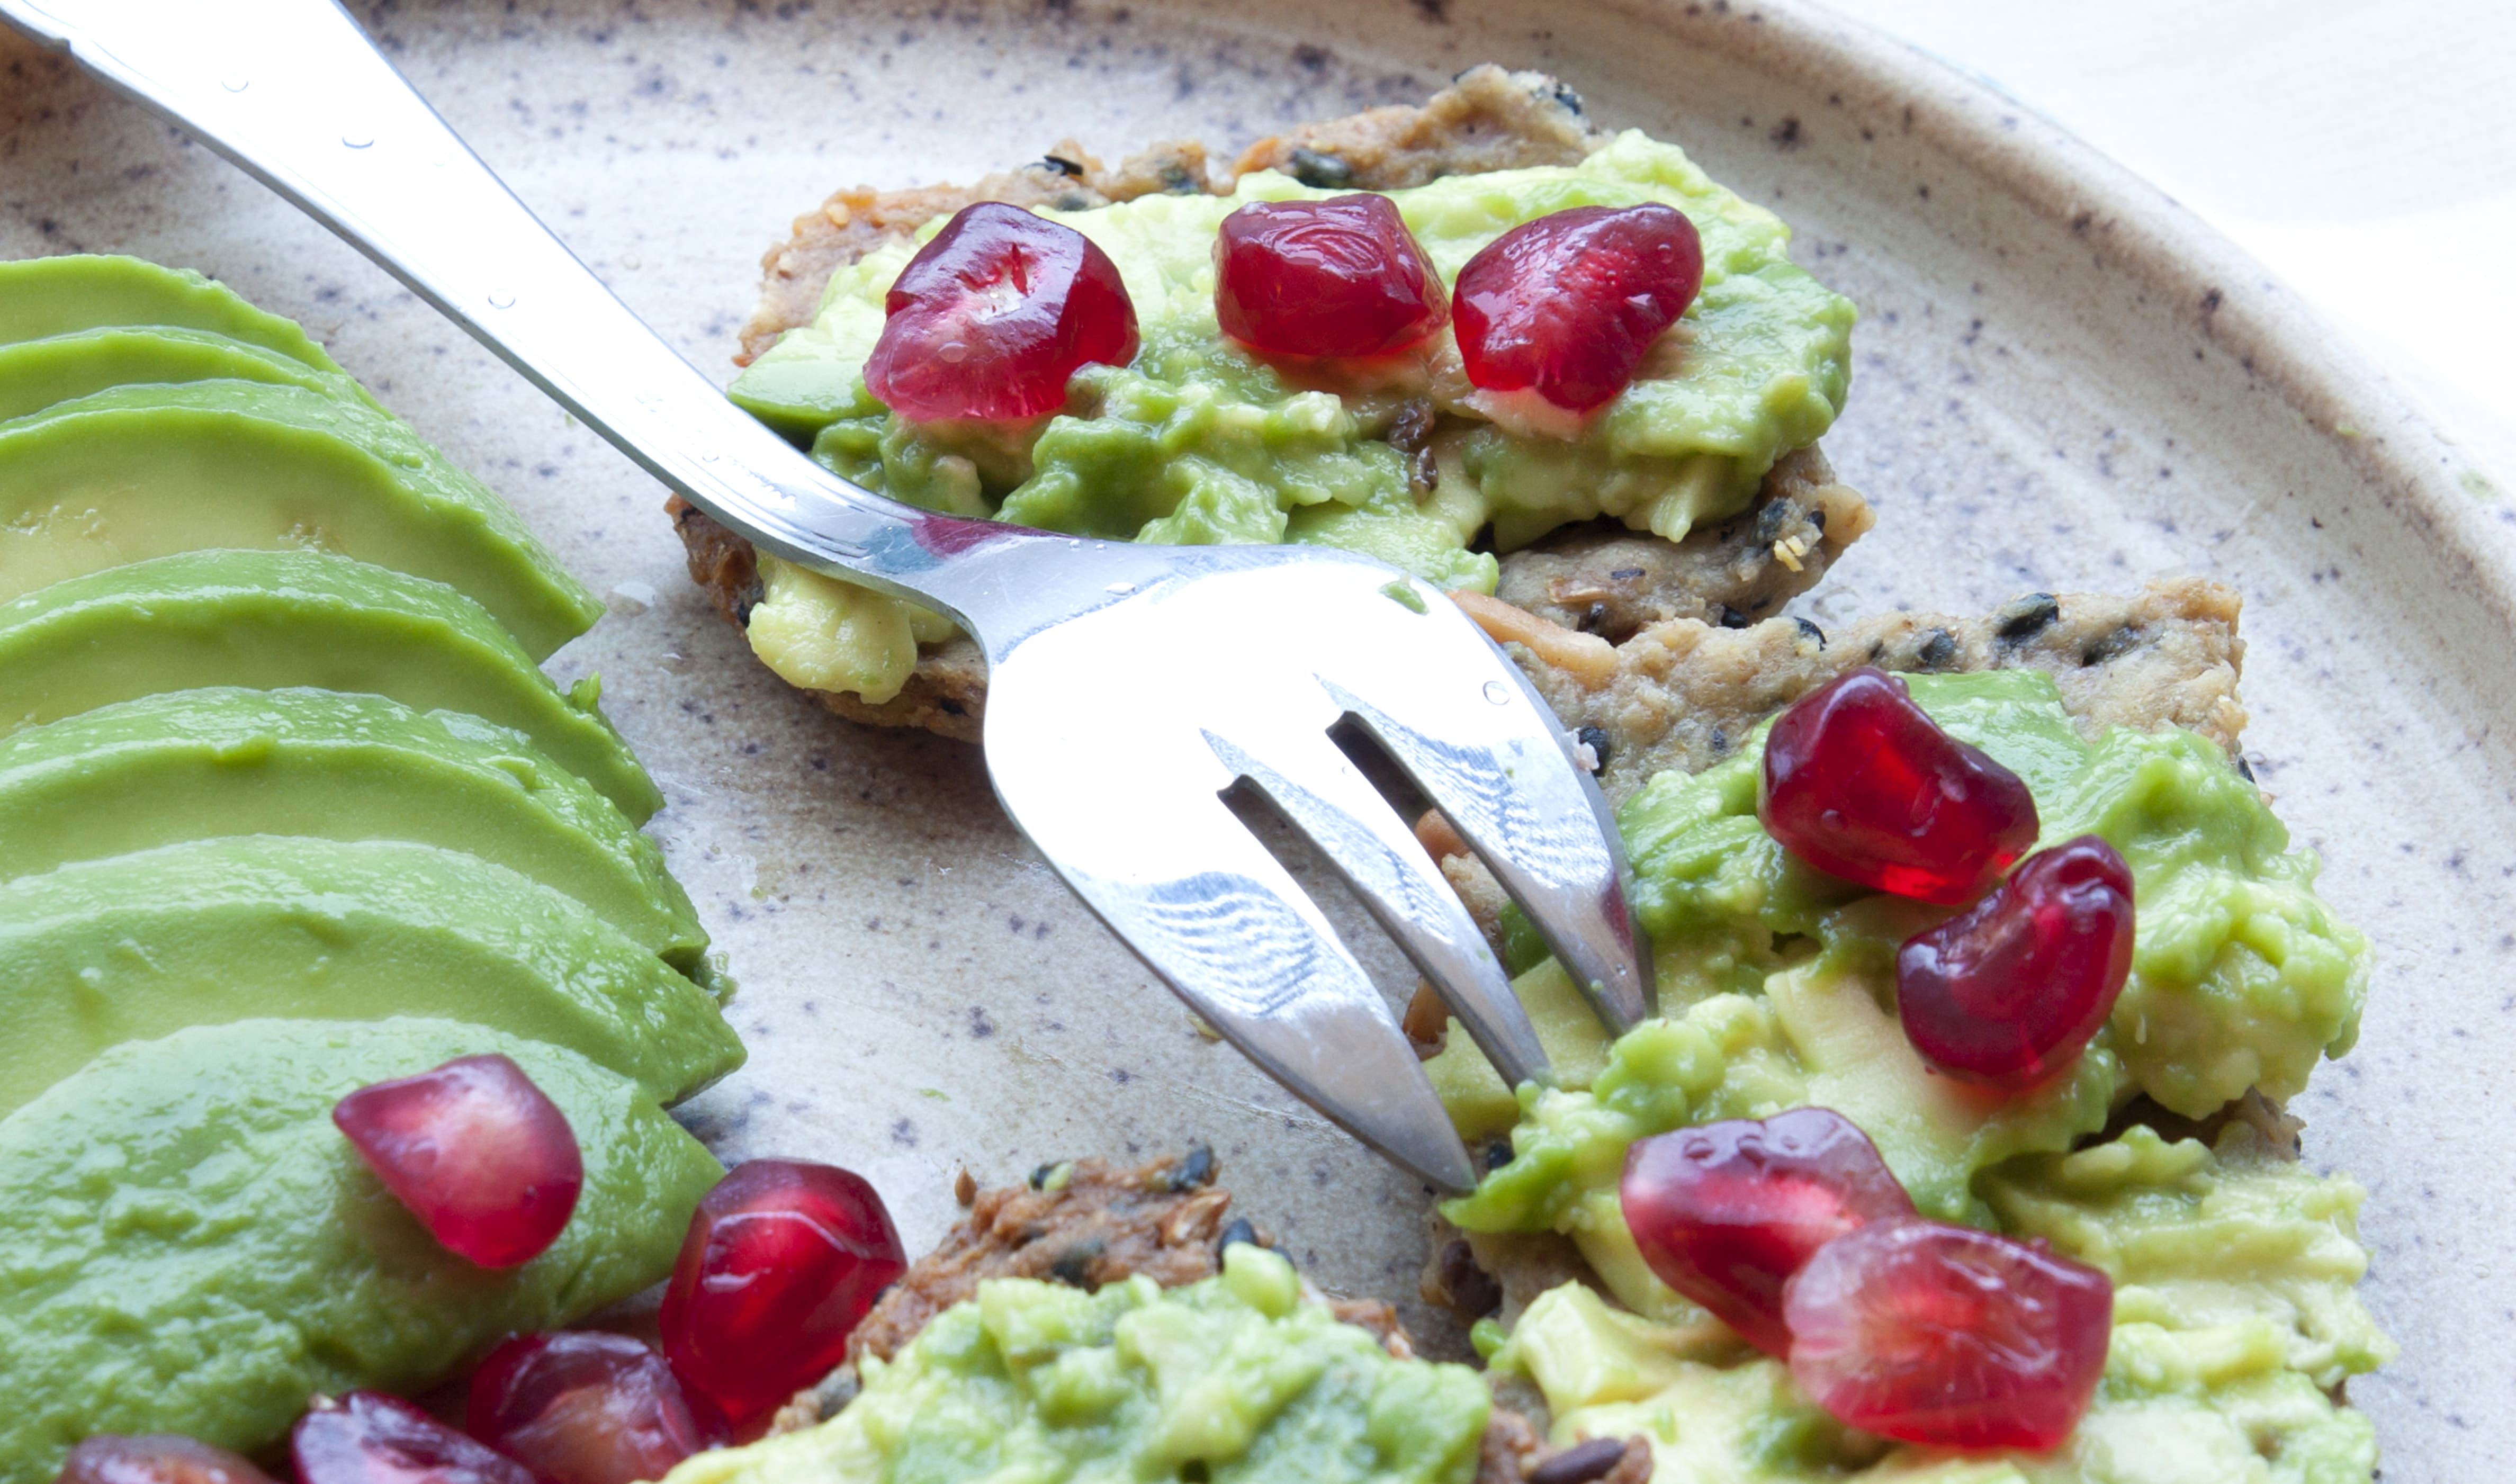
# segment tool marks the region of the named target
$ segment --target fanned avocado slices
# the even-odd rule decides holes
[[[69,579],[0,605],[0,733],[163,692],[205,686],[271,690],[295,687],[382,695],[420,711],[442,709],[470,713],[524,733],[541,752],[597,787],[634,824],[643,824],[663,802],[657,788],[587,695],[563,694],[484,610],[444,584],[316,552],[221,550],[182,553]]]
[[[161,326],[209,331],[273,352],[321,372],[346,376],[341,367],[293,321],[253,306],[225,285],[194,271],[174,269],[125,255],[63,255],[0,263],[0,344],[33,340],[107,326]]]
[[[301,835],[330,840],[396,839],[468,852],[574,897],[623,934],[684,971],[701,971],[706,936],[686,894],[667,872],[657,847],[595,789],[534,748],[524,734],[447,710],[424,714],[386,698],[303,689],[206,688],[119,702],[0,739],[0,879],[187,840],[244,834]]]
[[[229,380],[292,386],[363,404],[367,400],[352,379],[216,332],[164,326],[106,326],[17,343],[0,343],[0,419],[13,418],[118,386]]]
[[[638,1083],[652,1098],[674,1102],[734,1070],[744,1053],[713,996],[559,892],[475,857],[408,842],[247,836],[195,841],[72,865],[0,885],[0,1117],[15,1110],[111,1046],[194,1026],[274,1015],[349,1022],[416,1014],[458,1019],[562,1045]]]
[[[319,549],[447,583],[482,604],[537,660],[592,625],[602,605],[534,539],[512,510],[388,414],[298,386],[216,380],[113,388],[0,423],[0,602],[107,567],[187,551],[214,548]]]
[[[664,1278],[698,1200],[721,1174],[716,1162],[635,1083],[564,1049],[449,1020],[400,1019],[366,1025],[265,1019],[190,1029],[115,1048],[0,1123],[0,1484],[47,1484],[75,1441],[95,1433],[179,1433],[252,1454],[276,1442],[313,1395],[360,1387],[416,1391],[506,1335],[560,1327]],[[335,1101],[357,1087],[489,1051],[509,1055],[563,1111],[584,1154],[584,1186],[570,1222],[550,1250],[518,1269],[487,1272],[444,1251],[381,1186],[328,1119]]]

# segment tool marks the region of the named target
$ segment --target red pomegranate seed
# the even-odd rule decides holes
[[[581,1151],[564,1115],[515,1063],[501,1054],[461,1058],[419,1076],[369,1085],[341,1099],[332,1118],[386,1186],[445,1248],[484,1268],[515,1267],[543,1252],[566,1227],[584,1182]]]
[[[1619,208],[1593,206],[1563,210],[1512,229],[1471,258],[1455,280],[1456,332],[1468,378],[1477,388],[1500,392],[1532,389],[1556,406],[1584,412],[1611,401],[1629,383],[1655,340],[1682,316],[1700,289],[1704,262],[1697,230],[1683,214],[1663,204]]]
[[[1958,1078],[2013,1090],[2039,1083],[2072,1061],[2106,1022],[2128,975],[2134,944],[2133,880],[2123,859],[2102,839],[2089,834],[2028,857],[1996,889],[1962,913],[1905,942],[1897,958],[1897,996],[1905,1032],[1917,1050],[1937,1068]]]
[[[2111,1336],[2112,1287],[2104,1273],[2033,1246],[1970,1228],[1917,1221],[1866,1226],[1821,1248],[1786,1288],[1784,1314],[1792,1335],[1789,1367],[1800,1386],[1842,1422],[1891,1438],[1939,1447],[2050,1449],[2068,1439],[2101,1379]]]
[[[703,1200],[692,1222],[664,1297],[659,1318],[665,1354],[685,1386],[714,1402],[735,1423],[751,1420],[819,1379],[843,1359],[848,1337],[883,1289],[906,1270],[903,1249],[880,1197],[858,1174],[811,1163],[760,1160],[738,1166]]]
[[[232,1453],[186,1437],[166,1435],[124,1436],[101,1435],[86,1439],[71,1450],[54,1484],[272,1484],[268,1476],[251,1463]]]
[[[1448,322],[1447,294],[1391,200],[1384,195],[1359,193],[1319,200],[1251,203],[1225,218],[1214,249],[1217,316],[1225,335],[1264,352],[1287,356],[1360,358],[1394,352],[1420,342]]]
[[[361,1390],[333,1401],[322,1399],[296,1423],[290,1443],[297,1484],[535,1484],[530,1469],[441,1423],[405,1400]]]
[[[561,1332],[515,1337],[491,1352],[471,1380],[466,1425],[472,1435],[528,1465],[545,1484],[625,1484],[660,1478],[677,1463],[707,1446],[711,1439],[695,1419],[671,1369],[657,1352],[632,1337],[597,1332]]]
[[[2036,838],[2036,805],[2022,780],[1982,751],[1946,734],[1911,700],[1901,681],[1868,665],[1845,673],[1791,705],[1772,725],[1766,747],[1760,814],[1768,830],[1793,854],[1822,870],[1876,890],[1942,905],[1958,905],[1977,898]]]
[[[981,202],[962,209],[908,263],[886,295],[887,319],[863,371],[867,387],[887,407],[913,421],[963,419],[1008,421],[1034,418],[1064,405],[1069,378],[1085,363],[1126,364],[1139,346],[1135,312],[1116,268],[1104,251],[1074,230],[1006,203]]]
[[[1787,1355],[1790,1340],[1782,1321],[1782,1287],[1820,1246],[1867,1222],[1909,1219],[1914,1207],[1868,1138],[1852,1123],[1830,1110],[1805,1107],[1761,1122],[1734,1121],[1684,1128],[1636,1143],[1628,1151],[1620,1192],[1623,1218],[1654,1272],[1679,1293],[1701,1304],[1754,1344],[1777,1356]]]

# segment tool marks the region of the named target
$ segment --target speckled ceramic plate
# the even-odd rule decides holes
[[[2167,201],[2022,109],[1901,47],[1800,5],[1667,0],[1255,0],[1226,8],[1157,0],[840,6],[827,0],[469,6],[415,1],[367,15],[388,51],[531,205],[694,361],[725,371],[763,248],[833,187],[972,178],[1072,135],[1105,154],[1185,134],[1232,148],[1281,124],[1421,96],[1478,60],[1549,68],[1581,89],[1599,119],[1666,136],[1796,224],[1800,259],[1863,307],[1854,399],[1827,450],[1877,507],[1881,525],[1803,606],[1821,623],[1885,607],[1979,611],[2027,589],[2125,588],[2171,570],[2227,578],[2244,590],[2249,757],[2297,832],[2326,853],[2328,895],[2374,937],[2381,957],[2364,1041],[2301,1101],[2310,1156],[2369,1184],[2369,1300],[2406,1348],[2399,1364],[2352,1388],[2384,1436],[2388,1481],[2494,1479],[2516,1453],[2516,1196],[2505,1066],[2516,1051],[2516,830],[2510,655],[2516,516],[2253,266]],[[888,1195],[913,1249],[944,1230],[957,1166],[999,1182],[1065,1154],[1144,1155],[1210,1139],[1243,1204],[1328,1286],[1413,1300],[1424,1193],[1343,1139],[1214,1043],[1068,895],[996,812],[973,748],[841,724],[772,680],[687,583],[657,487],[374,269],[229,166],[22,42],[0,36],[0,254],[122,250],[205,270],[308,325],[390,404],[509,496],[614,611],[558,665],[604,674],[608,703],[672,798],[656,826],[745,988],[734,1010],[752,1062],[688,1113],[728,1158],[774,1152],[832,1159],[866,1171]]]

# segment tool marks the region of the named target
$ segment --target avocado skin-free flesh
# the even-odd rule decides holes
[[[537,660],[591,626],[602,611],[596,598],[564,571],[504,503],[386,414],[299,387],[222,380],[110,389],[0,424],[0,601],[114,565],[204,548],[314,548],[451,584],[488,610]]]
[[[1336,1321],[1324,1303],[1303,1300],[1299,1277],[1284,1258],[1251,1243],[1227,1247],[1221,1275],[1166,1293],[1143,1274],[1093,1293],[1034,1279],[995,1279],[937,1317],[890,1362],[864,1362],[860,1394],[830,1421],[740,1449],[700,1454],[673,1469],[665,1484],[978,1484],[998,1479],[1043,1484],[1201,1479],[1216,1484],[1469,1484],[1490,1408],[1482,1379],[1464,1366],[1393,1359],[1367,1331]]]
[[[117,1048],[0,1123],[0,1484],[47,1484],[72,1444],[93,1433],[178,1433],[252,1454],[277,1441],[313,1396],[361,1387],[416,1391],[509,1334],[561,1327],[667,1275],[693,1208],[722,1172],[713,1158],[634,1083],[564,1049],[451,1021],[402,1018],[364,1025],[268,1019],[193,1029]],[[489,1051],[509,1055],[562,1110],[583,1152],[586,1182],[570,1222],[548,1251],[515,1270],[487,1272],[441,1249],[367,1169],[328,1117],[336,1100],[357,1087]]]
[[[115,1044],[159,1037],[188,1026],[273,1016],[347,1022],[412,1014],[459,1020],[563,1046],[637,1082],[657,1101],[676,1102],[731,1072],[744,1055],[715,997],[562,894],[478,858],[418,844],[260,835],[204,840],[75,864],[0,885],[0,1117],[20,1107]]]
[[[365,398],[348,377],[318,370],[289,357],[213,332],[165,326],[106,326],[13,344],[0,343],[0,419],[15,418],[117,386],[229,380],[286,385],[365,404]]]
[[[222,284],[194,271],[174,269],[132,257],[109,255],[64,255],[0,263],[0,345],[111,326],[165,326],[212,332],[279,354],[321,372],[344,377],[343,369],[293,321],[257,308]]]
[[[700,971],[707,939],[687,895],[666,870],[657,846],[589,785],[534,749],[524,735],[458,712],[420,713],[385,698],[319,691],[206,688],[119,702],[0,739],[0,880],[189,839],[252,834],[412,841],[480,856],[573,897],[618,930],[686,973]]]
[[[446,585],[319,552],[220,550],[181,553],[59,582],[0,606],[0,731],[44,724],[113,702],[192,687],[303,688],[377,694],[422,711],[441,709],[470,713],[524,733],[538,749],[602,791],[634,824],[643,824],[663,801],[647,773],[591,700],[561,693],[483,609]]]

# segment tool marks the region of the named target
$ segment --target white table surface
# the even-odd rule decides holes
[[[2287,282],[2485,470],[2502,498],[2516,496],[2516,3],[2505,0],[2129,0],[2101,5],[2082,0],[1824,0],[1834,8],[1952,62],[2060,123],[2199,213]]]

